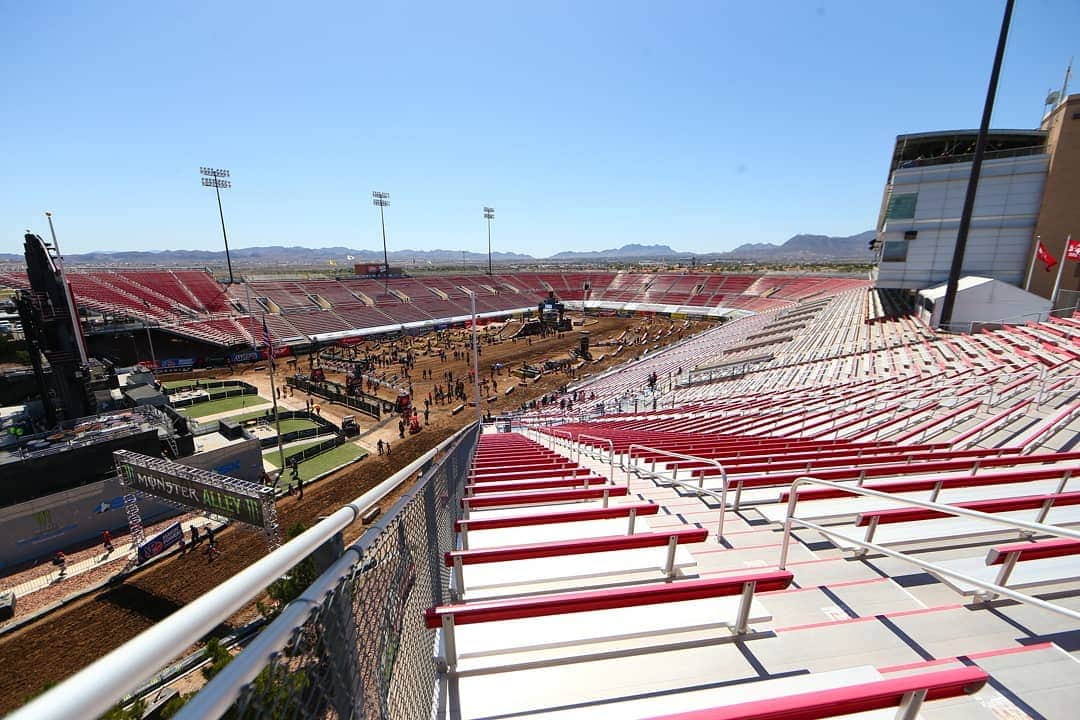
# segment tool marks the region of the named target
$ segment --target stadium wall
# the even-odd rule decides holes
[[[58,550],[70,551],[85,544],[92,544],[100,540],[101,532],[127,530],[127,521],[123,508],[123,496],[126,491],[116,479],[107,479],[0,509],[0,569],[52,556]],[[178,509],[156,501],[144,499],[139,502],[144,524],[152,523],[180,513]]]
[[[58,550],[70,551],[81,546],[98,542],[103,531],[127,531],[127,520],[123,508],[123,495],[129,491],[114,478],[110,478],[0,509],[0,569],[50,557]],[[263,471],[261,453],[257,439],[250,439],[211,451],[179,459],[181,464],[210,470],[253,482],[261,482]],[[141,496],[139,506],[144,524],[151,524],[182,513],[182,509]]]

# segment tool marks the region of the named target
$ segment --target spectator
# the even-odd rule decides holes
[[[215,537],[213,527],[207,524],[206,529],[206,535],[208,542],[209,546],[213,547],[215,544]]]
[[[111,538],[111,534],[108,530],[104,530],[102,536],[103,544],[106,554],[113,552],[114,548]]]
[[[200,538],[197,526],[196,527],[193,523],[190,528],[191,542],[193,547],[199,543]]]
[[[62,578],[66,576],[66,556],[62,551],[58,551],[54,557],[53,564],[59,568],[59,573],[58,578]]]
[[[377,443],[378,456],[382,456],[384,453],[384,446],[383,442],[380,438]]]

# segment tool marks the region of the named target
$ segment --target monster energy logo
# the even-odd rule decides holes
[[[33,516],[38,526],[39,531],[43,531],[52,529],[55,527],[51,517],[51,510],[46,509],[34,513]]]

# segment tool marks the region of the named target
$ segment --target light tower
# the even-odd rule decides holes
[[[492,276],[492,252],[491,229],[491,223],[495,216],[494,208],[484,206],[483,211],[483,217],[487,220],[488,238],[488,275]]]
[[[388,192],[372,191],[373,201],[373,205],[379,207],[384,251],[384,276],[388,284],[389,270],[389,265],[386,238],[384,212],[384,208],[390,206],[390,195]]]
[[[216,193],[225,247],[229,276],[229,283],[233,284],[234,280],[222,207],[220,189],[231,189],[230,172],[226,169],[218,169],[206,167],[201,167],[200,172],[202,176],[202,186],[214,188]]]

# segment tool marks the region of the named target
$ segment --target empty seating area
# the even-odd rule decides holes
[[[952,505],[1038,514],[1052,498],[1070,512],[1073,494],[1060,489],[1080,454],[1035,456],[984,448],[958,454],[935,443],[913,444],[718,434],[699,430],[652,430],[661,420],[644,418],[636,431],[600,419],[482,436],[472,464],[454,549],[441,559],[451,578],[449,600],[423,611],[425,625],[436,631],[435,656],[441,665],[447,717],[643,718],[878,717],[914,716],[932,718],[1067,717],[1080,695],[1080,649],[1069,638],[1078,621],[1031,606],[977,594],[956,577],[942,579],[921,567],[851,547],[829,533],[878,516],[877,539],[900,550],[916,542],[920,559],[935,557],[946,571],[955,566],[980,578],[1004,578],[1010,588],[1045,588],[1055,599],[1075,583],[1080,539],[1036,537],[1018,542],[1016,533],[940,528],[928,534],[920,523],[949,521],[922,509],[906,516],[878,497],[845,496],[840,488],[802,486],[796,517],[829,524],[824,530],[796,530],[785,549],[783,527],[790,497],[782,493],[799,465],[801,475],[842,469],[857,488],[860,468],[905,467],[897,499],[919,494]],[[670,453],[720,460],[732,478],[788,477],[786,483],[746,484],[739,505],[699,491],[694,461]],[[927,477],[938,452],[957,466]],[[1008,499],[1012,482],[1026,484],[1024,499]],[[705,475],[704,490],[716,492],[718,475]],[[900,481],[875,479],[864,484],[869,489]],[[746,409],[748,397],[729,404]]]
[[[566,272],[525,272],[516,274],[375,279],[371,278],[256,280],[223,287],[205,270],[132,269],[74,270],[68,272],[79,303],[93,311],[150,323],[172,332],[224,345],[243,342],[244,333],[235,334],[222,324],[206,323],[225,317],[268,314],[279,317],[277,339],[289,337],[300,343],[311,337],[407,323],[426,323],[469,314],[470,296],[475,296],[479,313],[501,313],[531,308],[553,290],[561,300],[589,302],[602,309],[656,310],[690,312],[698,308],[715,313],[756,314],[796,308],[802,303],[824,301],[852,287],[865,288],[866,282],[858,279],[781,275]],[[1026,328],[996,341],[1017,349],[1018,356],[1049,361],[1056,353],[1046,348],[1047,336],[1070,332],[1072,328],[1056,329],[1057,334]],[[0,282],[15,288],[26,285],[25,275],[17,269],[0,272]],[[354,323],[344,309],[366,317],[364,324]],[[305,315],[292,324],[287,318],[300,312]],[[361,310],[365,307],[378,308],[379,316]]]
[[[690,578],[732,578],[748,572],[792,572],[791,585],[755,595],[771,619],[749,623],[738,653],[726,656],[728,636],[718,631],[670,646],[605,644],[588,663],[575,641],[565,640],[496,675],[516,692],[527,677],[542,684],[589,678],[545,705],[546,698],[520,691],[536,707],[519,716],[572,717],[584,705],[598,717],[686,718],[825,717],[888,707],[887,718],[913,698],[909,689],[867,705],[829,705],[865,699],[903,679],[922,686],[932,699],[935,672],[972,671],[976,682],[941,702],[927,700],[919,717],[1070,717],[1080,692],[1080,491],[1073,478],[1080,469],[1080,319],[1058,318],[961,334],[939,334],[922,322],[902,299],[842,278],[725,276],[707,279],[696,292],[761,298],[778,306],[707,330],[677,345],[570,386],[573,410],[551,404],[518,417],[525,437],[629,490],[613,504],[648,503],[662,506],[646,518],[650,532],[695,527],[710,533],[702,543],[676,544],[694,560],[670,586]],[[602,630],[601,622],[578,622],[576,642],[587,647]],[[679,615],[641,609],[639,626],[646,635],[658,623]],[[553,603],[560,611],[572,612],[573,602],[558,595],[592,590],[558,588]],[[462,678],[462,704],[468,691],[493,687]],[[651,286],[669,297],[679,285]],[[809,685],[787,686],[789,672]],[[659,381],[652,390],[645,379],[655,373]],[[671,706],[648,704],[657,695]]]

